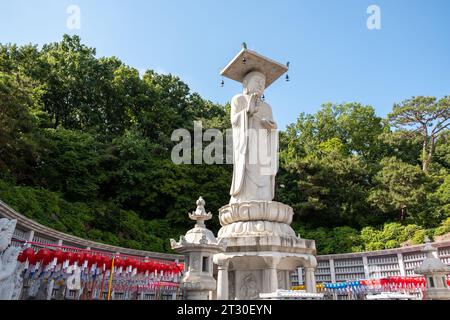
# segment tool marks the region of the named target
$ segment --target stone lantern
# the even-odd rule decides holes
[[[450,290],[448,286],[446,281],[446,277],[450,272],[450,267],[446,266],[438,257],[437,249],[433,247],[429,239],[426,239],[426,243],[422,251],[427,255],[425,259],[420,266],[415,271],[416,274],[420,274],[425,276],[426,280],[426,294],[425,296],[426,300],[450,300]]]
[[[213,255],[219,253],[224,252],[226,248],[225,241],[218,242],[212,232],[206,228],[205,221],[212,219],[212,214],[205,211],[205,202],[201,196],[196,202],[197,208],[195,212],[189,214],[189,218],[196,221],[195,227],[187,232],[185,236],[181,236],[179,243],[172,239],[170,240],[172,249],[180,253],[185,255],[185,273],[181,280],[181,287],[186,291],[186,300],[212,300],[216,287],[216,281],[213,276]]]

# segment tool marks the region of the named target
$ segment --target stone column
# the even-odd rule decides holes
[[[305,287],[307,292],[310,293],[315,293],[317,292],[316,287],[316,283],[314,271],[315,269],[311,267],[305,267]]]
[[[336,276],[335,271],[334,260],[332,259],[329,260],[330,270],[331,282],[334,283],[336,283]]]
[[[406,271],[403,259],[403,257],[402,253],[399,253],[397,254],[399,267],[400,273],[400,275],[404,277],[406,276]]]
[[[290,289],[292,285],[291,280],[291,275],[289,271],[285,271],[285,289],[289,290]]]
[[[228,290],[229,286],[228,281],[228,270],[229,260],[225,259],[219,261],[218,265],[217,286],[217,300],[228,300],[229,298],[229,294]]]
[[[278,289],[278,281],[277,270],[275,266],[271,267],[269,269],[270,278],[269,292],[276,292]]]
[[[279,258],[271,257],[264,257],[264,261],[266,262],[267,268],[263,270],[263,287],[262,289],[263,293],[273,293],[277,291],[278,289],[278,281],[277,270],[276,268],[280,259]]]
[[[28,240],[26,241],[33,242],[35,232],[33,231],[35,230],[30,230],[27,234]]]
[[[370,279],[370,271],[369,267],[368,258],[365,256],[362,257],[363,263],[363,265],[365,277],[366,279]]]

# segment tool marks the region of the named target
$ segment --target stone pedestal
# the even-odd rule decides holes
[[[299,267],[303,267],[307,269],[308,292],[315,293],[315,287],[314,270],[317,264],[315,242],[298,237],[290,226],[293,215],[293,208],[279,202],[253,201],[236,203],[224,206],[219,211],[219,219],[222,226],[218,235],[219,240],[226,240],[227,248],[225,252],[214,255],[214,263],[219,266],[218,281],[218,299],[247,299],[259,299],[259,293],[272,293],[280,289],[289,289],[289,274]],[[227,290],[225,279],[230,279]],[[227,264],[227,269],[220,266]],[[228,277],[223,274],[228,271]]]

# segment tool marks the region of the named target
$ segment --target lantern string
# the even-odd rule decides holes
[[[77,252],[90,253],[113,257],[116,254],[108,252],[86,249],[68,246],[44,243],[28,241],[16,238],[12,238],[13,241],[22,243],[27,244],[30,246],[34,246],[44,248],[48,247],[53,249],[57,248],[58,249],[64,249],[68,251]],[[137,256],[133,256],[119,253],[120,257],[130,259],[135,259],[139,260],[143,262],[156,262],[165,264],[172,263],[174,261],[160,259],[156,258],[145,258]]]

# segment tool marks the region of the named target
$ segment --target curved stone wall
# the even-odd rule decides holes
[[[14,234],[14,238],[22,241],[37,242],[45,244],[65,246],[86,249],[86,248],[97,251],[102,251],[110,253],[120,253],[126,255],[156,259],[178,261],[185,260],[182,255],[159,253],[119,247],[100,243],[84,239],[57,231],[42,225],[20,214],[1,201],[0,202],[0,217],[18,220]],[[12,240],[12,244],[16,246],[21,246],[24,242]]]

